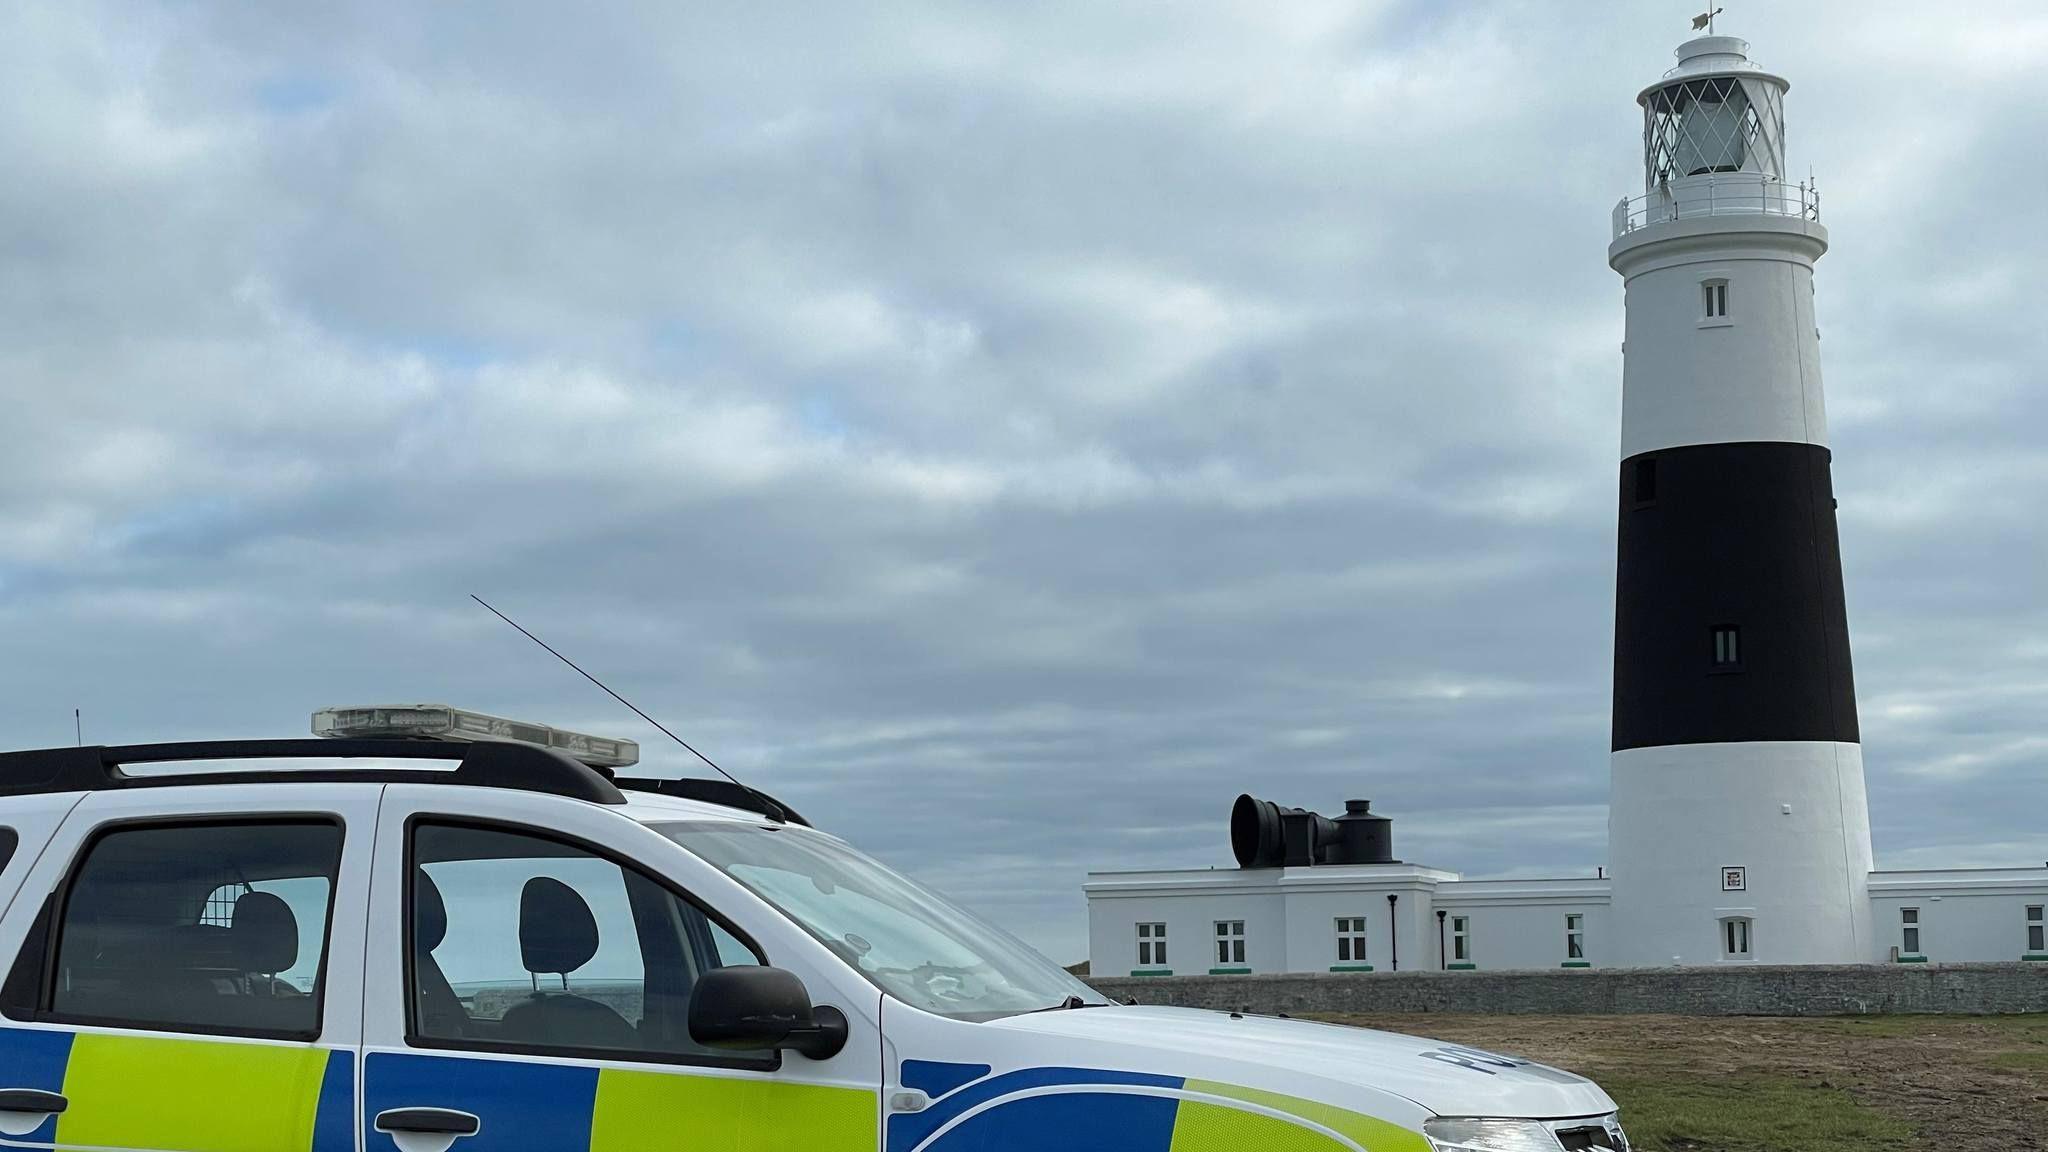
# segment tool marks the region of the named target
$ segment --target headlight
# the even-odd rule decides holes
[[[1613,1149],[1617,1152],[1628,1152],[1628,1144],[1614,1115],[1599,1120],[1568,1122],[1564,1125],[1532,1120],[1465,1118],[1435,1118],[1424,1122],[1424,1131],[1437,1152],[1556,1152],[1579,1149]]]
[[[1439,1152],[1559,1152],[1560,1144],[1547,1125],[1533,1120],[1438,1118],[1425,1121],[1424,1131]]]

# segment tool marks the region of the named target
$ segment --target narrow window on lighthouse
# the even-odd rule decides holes
[[[1725,960],[1748,960],[1752,957],[1751,920],[1745,917],[1732,917],[1721,920],[1723,955]]]
[[[1584,916],[1580,914],[1567,914],[1565,918],[1566,924],[1566,936],[1567,960],[1581,960],[1585,959],[1584,938]]]
[[[1707,319],[1727,318],[1728,314],[1728,283],[1724,280],[1716,280],[1703,283],[1704,314]]]
[[[2027,932],[2027,951],[2031,954],[2038,954],[2048,952],[2048,939],[2044,939],[2044,905],[2026,906]]]
[[[1916,908],[1902,908],[1901,913],[1902,934],[1901,939],[1901,954],[1916,956],[1921,954],[1920,911]]]
[[[1633,466],[1633,503],[1637,508],[1656,502],[1658,489],[1658,470],[1657,461],[1654,456],[1639,458]]]
[[[1716,671],[1730,671],[1740,669],[1741,663],[1740,628],[1734,625],[1717,625],[1712,628],[1713,666]]]

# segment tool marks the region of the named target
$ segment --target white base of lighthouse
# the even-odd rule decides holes
[[[1613,754],[1610,823],[1612,889],[1610,963],[1623,967],[1736,963],[1802,964],[1867,963],[1883,959],[1872,929],[1869,881],[1873,860],[1860,745],[1818,741],[1690,744],[1630,749]],[[1728,921],[1747,921],[1731,939]]]

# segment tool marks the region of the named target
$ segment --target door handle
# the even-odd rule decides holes
[[[455,1137],[475,1136],[480,1130],[480,1119],[473,1114],[447,1109],[420,1107],[388,1109],[376,1115],[373,1125],[377,1131],[389,1133],[398,1132]]]
[[[51,1115],[64,1113],[68,1107],[68,1100],[64,1095],[49,1091],[30,1089],[0,1089],[0,1112]]]

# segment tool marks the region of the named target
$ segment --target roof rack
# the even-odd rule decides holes
[[[811,823],[790,807],[760,791],[731,781],[700,778],[669,778],[615,777],[617,787],[630,791],[646,792],[703,802],[760,814],[781,822],[811,827]]]
[[[625,795],[600,772],[561,753],[532,745],[504,742],[455,743],[402,739],[287,739],[186,742],[112,747],[95,746],[0,753],[0,796],[153,787],[253,783],[323,782],[425,783],[499,788],[549,794],[609,805],[625,804]],[[400,768],[220,771],[136,776],[123,771],[122,765],[275,758],[280,759],[362,758],[459,761],[453,770]]]

